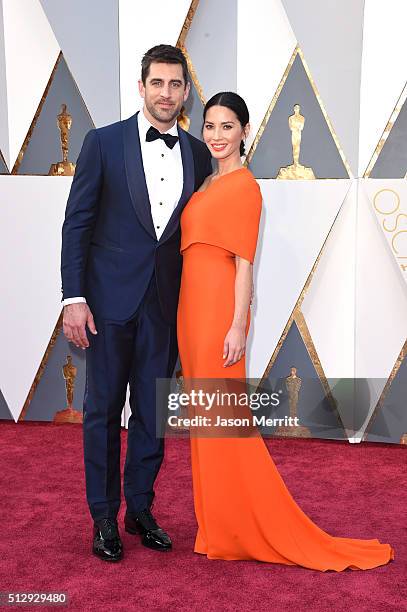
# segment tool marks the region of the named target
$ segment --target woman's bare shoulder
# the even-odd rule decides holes
[[[208,175],[197,191],[197,192],[201,192],[205,191],[207,187],[209,187],[210,184],[214,176],[214,173],[213,173],[209,175]]]

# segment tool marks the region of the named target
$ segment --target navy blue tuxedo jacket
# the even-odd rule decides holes
[[[205,144],[180,128],[179,132],[184,181],[182,195],[160,239],[156,239],[142,161],[136,113],[127,120],[89,131],[85,137],[78,161],[67,204],[62,233],[62,251],[61,266],[63,299],[84,295],[94,315],[111,320],[127,320],[135,313],[155,272],[160,305],[164,318],[171,323],[175,323],[182,265],[180,250],[180,214],[192,194],[212,171],[210,154]]]

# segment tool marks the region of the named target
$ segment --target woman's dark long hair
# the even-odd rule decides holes
[[[203,120],[205,121],[207,111],[213,106],[219,105],[228,108],[234,112],[243,128],[246,126],[249,121],[249,112],[246,104],[243,98],[234,92],[219,92],[210,98],[206,104],[203,113]],[[240,156],[245,155],[245,147],[243,139],[240,144]]]

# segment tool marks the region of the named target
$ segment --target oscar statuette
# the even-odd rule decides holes
[[[297,418],[297,409],[299,397],[299,393],[303,379],[297,376],[297,369],[292,366],[290,376],[286,377],[285,382],[289,400],[289,409],[291,421],[295,423]],[[300,425],[295,425],[291,426],[279,426],[275,433],[276,436],[287,437],[311,437],[311,433],[309,429]]]
[[[177,121],[181,128],[185,130],[185,131],[189,131],[190,123],[190,119],[187,114],[184,106],[182,106],[182,107],[179,114],[177,118]]]
[[[175,378],[176,376],[176,385],[178,394],[185,393],[184,383],[184,379],[181,369],[176,371]],[[188,418],[188,407],[181,404],[179,404],[177,416],[183,419]],[[189,427],[182,425],[172,425],[171,430],[175,432],[185,432],[189,431]]]
[[[62,161],[52,164],[49,171],[48,175],[53,176],[58,176],[62,175],[67,176],[73,176],[75,172],[75,163],[68,161],[69,139],[69,134],[72,124],[72,117],[67,111],[67,104],[61,104],[61,112],[57,117],[57,125],[60,132],[60,136],[62,155]]]
[[[294,114],[288,118],[289,128],[291,132],[292,147],[293,153],[293,164],[285,167],[281,167],[276,178],[278,179],[293,180],[305,179],[310,180],[316,178],[312,169],[303,165],[299,162],[301,142],[302,132],[305,122],[305,118],[300,113],[300,105],[296,104],[294,107]]]
[[[67,363],[63,366],[62,371],[65,381],[67,405],[66,409],[59,411],[55,414],[53,422],[56,423],[83,423],[83,414],[73,408],[73,401],[75,381],[77,373],[77,369],[72,362],[72,358],[69,354],[67,357]]]

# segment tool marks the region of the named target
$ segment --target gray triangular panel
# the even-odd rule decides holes
[[[40,0],[69,67],[85,101],[94,122],[97,127],[120,120],[119,46],[118,0],[99,0],[95,2],[85,2],[81,0],[71,0],[65,5],[53,0]],[[136,87],[140,67],[135,66],[135,86]]]
[[[201,140],[202,140],[202,135],[201,133],[203,121],[203,106],[200,98],[193,81],[190,76],[191,89],[189,96],[185,104],[185,108],[186,114],[190,121],[190,124],[188,130],[192,135]]]
[[[0,152],[0,174],[9,174],[9,172],[3,157],[1,151]]]
[[[298,42],[303,52],[325,107],[355,176],[358,165],[360,90],[364,10],[364,0],[342,0],[338,2],[322,0],[281,0]]]
[[[398,116],[387,138],[370,174],[370,178],[404,178],[407,172],[407,100],[405,100]]]
[[[6,402],[3,395],[1,391],[0,392],[0,420],[14,420]]]
[[[67,104],[67,110],[72,117],[72,124],[69,134],[69,161],[76,162],[85,134],[94,126],[63,57],[62,56],[59,62],[51,85],[27,147],[18,170],[18,174],[48,174],[51,164],[61,161],[62,155],[60,141],[60,134],[57,124],[57,116],[61,112],[61,103]]]
[[[384,401],[382,406],[373,417],[371,422],[367,428],[367,441],[376,442],[399,443],[402,436],[407,433],[407,356],[403,361],[394,379],[385,396]]]
[[[62,411],[67,407],[66,390],[62,369],[66,362],[67,355],[71,355],[73,365],[77,367],[77,373],[75,381],[73,408],[82,413],[86,373],[85,364],[85,351],[78,349],[68,342],[61,331],[51,352],[44,372],[41,378],[27,411],[24,420],[47,421],[52,421],[56,412]]]
[[[302,381],[299,397],[297,414],[301,425],[309,429],[313,437],[342,439],[345,437],[342,425],[334,408],[326,397],[324,389],[315,369],[297,326],[294,321],[289,331],[265,382],[262,388],[280,392],[280,403],[278,407],[272,408],[269,417],[274,418],[283,418],[289,415],[289,407],[288,394],[285,380],[290,374],[291,367],[297,367],[297,374]],[[271,433],[276,431],[277,427],[269,427],[263,433]]]
[[[295,104],[300,104],[300,113],[305,117],[305,121],[301,136],[300,163],[307,167],[311,167],[316,178],[348,178],[348,174],[317,99],[310,83],[299,54],[298,53],[292,66],[250,163],[250,168],[257,178],[274,178],[278,175],[279,169],[293,163],[293,154],[288,119],[294,112],[293,108]]]

